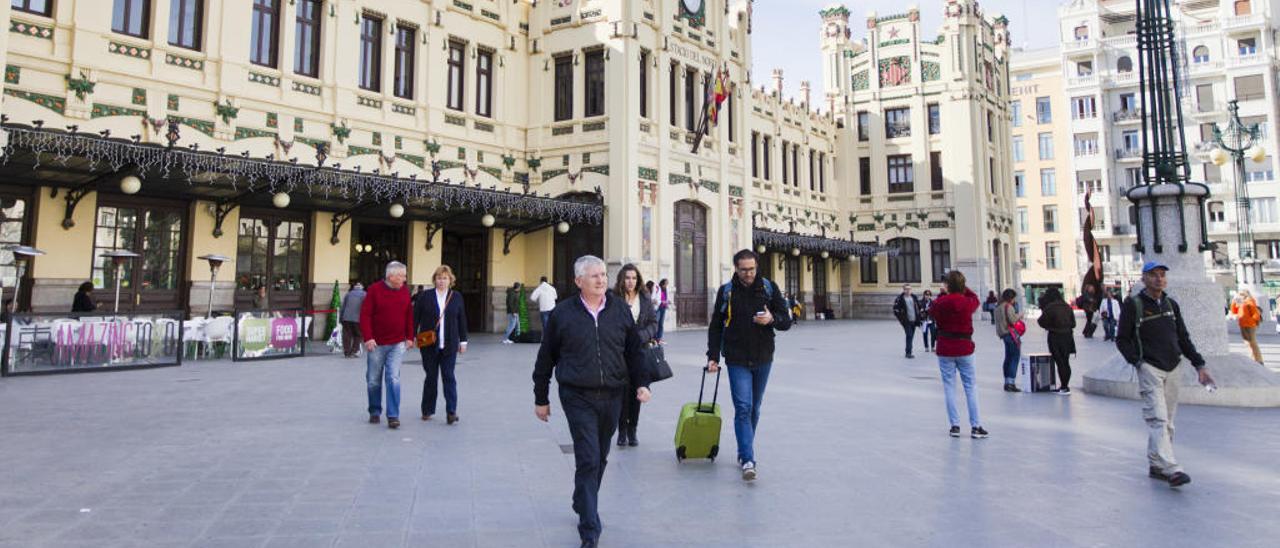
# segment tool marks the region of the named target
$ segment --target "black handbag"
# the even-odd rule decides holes
[[[645,363],[650,382],[658,382],[672,377],[673,373],[665,357],[665,353],[661,345],[653,344],[645,346],[643,350],[645,357]]]

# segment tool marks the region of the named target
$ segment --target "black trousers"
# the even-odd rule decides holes
[[[618,422],[622,407],[621,390],[604,390],[582,389],[559,384],[561,405],[567,420],[574,446],[575,464],[575,484],[572,509],[579,515],[578,529],[582,540],[598,540],[603,527],[597,510],[598,494],[606,466],[611,440]]]
[[[1067,345],[1069,344],[1055,339],[1055,334],[1051,334],[1049,338],[1048,344],[1052,360],[1056,365],[1059,378],[1059,388],[1065,388],[1069,386],[1072,370],[1069,362],[1070,356],[1074,349]]]
[[[638,424],[638,420],[642,403],[635,398],[636,387],[630,387],[627,392],[621,393],[622,404],[618,424],[618,429],[620,432],[625,428],[629,428],[634,431]]]
[[[439,380],[443,381],[444,396],[446,401],[446,413],[450,415],[457,414],[457,383],[455,371],[457,352],[447,348],[442,350],[437,347],[430,347],[420,349],[425,376],[421,410],[423,416],[436,414]]]

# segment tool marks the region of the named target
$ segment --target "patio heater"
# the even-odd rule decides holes
[[[113,314],[118,314],[120,295],[120,288],[123,271],[123,267],[126,261],[140,256],[140,254],[127,250],[121,249],[103,253],[101,256],[110,258],[114,266],[115,274],[115,290]]]
[[[208,299],[208,309],[206,315],[206,319],[211,317],[214,292],[216,281],[216,275],[220,267],[223,263],[231,260],[230,258],[222,255],[214,254],[206,254],[197,258],[209,262],[211,274],[211,278]]]
[[[21,282],[31,258],[45,254],[44,251],[30,246],[17,244],[10,244],[3,249],[14,253],[15,265],[17,273],[15,283],[14,299],[16,312],[19,299]]]

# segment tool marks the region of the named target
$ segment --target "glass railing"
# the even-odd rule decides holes
[[[148,313],[102,314],[13,314],[0,328],[4,341],[0,370],[5,375],[37,374],[171,366],[181,365],[184,342],[184,315],[180,310]]]
[[[224,320],[216,318],[209,322],[220,322],[225,325],[209,325],[207,337],[213,340],[215,336],[232,347],[232,360],[239,361],[272,359],[303,356],[305,352],[305,341],[312,317],[304,314],[301,308],[267,310],[237,310],[233,318],[229,317]]]

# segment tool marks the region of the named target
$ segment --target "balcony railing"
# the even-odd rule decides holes
[[[1082,39],[1077,39],[1063,43],[1063,51],[1066,53],[1070,53],[1087,50],[1096,47],[1097,43],[1093,38],[1084,38]]]
[[[1141,148],[1117,148],[1115,151],[1115,158],[1120,159],[1135,158],[1139,158],[1142,156],[1142,152]]]
[[[1232,16],[1224,18],[1221,23],[1223,30],[1231,30],[1254,26],[1261,26],[1266,22],[1263,14],[1258,13],[1248,15]]]
[[[1230,68],[1266,63],[1266,55],[1255,52],[1241,53],[1228,57],[1226,66]]]
[[[1109,46],[1115,47],[1132,46],[1136,46],[1137,43],[1135,34],[1124,34],[1122,35],[1112,36],[1104,38],[1103,41]]]
[[[1143,116],[1143,112],[1141,108],[1136,108],[1134,109],[1124,110],[1118,111],[1113,113],[1113,121],[1116,122],[1137,121],[1141,120]]]
[[[1137,73],[1133,71],[1127,72],[1119,72],[1110,77],[1109,79],[1112,85],[1136,85],[1139,80]]]
[[[1097,75],[1091,74],[1089,75],[1083,75],[1072,77],[1068,79],[1068,87],[1080,87],[1096,85],[1098,81]]]
[[[1074,148],[1075,156],[1081,157],[1097,155],[1100,152],[1096,142],[1091,145],[1076,144]]]

